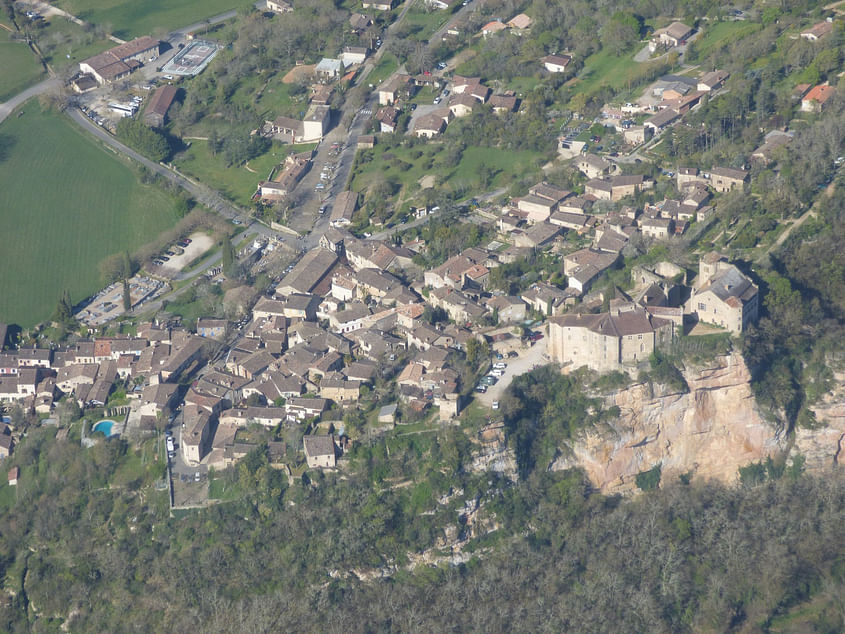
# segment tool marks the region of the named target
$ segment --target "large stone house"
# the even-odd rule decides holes
[[[653,352],[670,344],[674,335],[674,325],[671,321],[653,316],[642,307],[632,303],[614,303],[609,312],[597,314],[569,314],[551,317],[549,321],[549,354],[552,360],[575,369],[584,366],[599,372],[605,372],[633,368],[650,357]]]
[[[756,285],[733,265],[717,253],[711,252],[701,259],[699,265],[699,274],[695,291],[688,304],[688,312],[696,315],[699,320],[725,328],[735,334],[743,332],[749,324],[756,322],[759,311],[759,291]]]

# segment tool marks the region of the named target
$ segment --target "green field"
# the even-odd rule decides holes
[[[248,167],[226,167],[223,155],[212,156],[206,141],[192,139],[190,148],[181,154],[173,161],[179,170],[202,182],[211,184],[219,191],[237,203],[243,205],[248,205],[252,196],[256,191],[258,182],[266,179],[272,168],[280,163],[290,153],[314,148],[316,144],[295,145],[274,145],[271,151],[248,162]]]
[[[717,23],[712,26],[706,26],[703,31],[702,35],[694,42],[694,49],[698,60],[703,59],[717,48],[727,43],[741,38],[759,29],[760,25],[756,23],[743,21],[727,21]]]
[[[493,177],[488,189],[505,186],[524,175],[537,172],[543,155],[539,152],[506,150],[486,147],[468,147],[462,154],[460,161],[453,168],[437,164],[437,158],[443,150],[443,145],[434,143],[413,148],[397,147],[385,150],[382,145],[368,151],[373,160],[362,163],[352,175],[351,188],[363,193],[374,179],[384,177],[404,188],[401,197],[408,201],[419,189],[418,181],[425,175],[436,175],[442,186],[459,190],[467,186],[485,187],[477,182],[482,164],[491,171]],[[415,154],[421,151],[421,156],[414,158]]]
[[[139,246],[176,222],[175,202],[169,195],[139,183],[134,172],[121,160],[106,152],[60,115],[40,111],[36,102],[28,102],[22,116],[11,116],[0,127],[0,232],[3,248],[3,265],[0,269],[0,321],[28,326],[50,317],[62,290],[67,288],[73,301],[78,301],[100,289],[98,263],[106,256]]]
[[[247,4],[240,0],[145,0],[141,2],[126,0],[61,0],[58,4],[63,9],[88,22],[108,28],[116,36],[125,38],[149,35],[155,32],[163,33],[178,28],[184,27]]]
[[[639,64],[633,60],[633,52],[620,57],[613,55],[609,50],[603,50],[592,55],[585,60],[583,69],[578,75],[575,85],[576,90],[581,93],[588,93],[602,85],[608,85],[615,89],[627,88],[633,85],[642,69],[647,67],[647,63]]]
[[[386,80],[398,67],[398,59],[391,53],[385,51],[378,63],[369,74],[366,78],[367,82],[376,86]]]
[[[8,33],[4,28],[0,33],[0,73],[0,103],[15,95],[46,77],[40,64],[35,55],[26,44],[11,41]]]
[[[81,61],[98,54],[114,46],[115,43],[105,38],[99,39],[93,30],[87,31],[82,27],[59,16],[54,16],[43,26],[34,33],[40,50],[46,62],[55,70],[60,70],[77,64]]]

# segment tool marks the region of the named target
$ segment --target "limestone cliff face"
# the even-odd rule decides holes
[[[801,429],[797,430],[793,451],[798,452],[806,458],[806,464],[808,468],[819,468],[845,464],[845,405],[845,373],[835,373],[834,378],[836,386],[821,402],[810,408],[815,415],[820,427],[812,430],[805,430]]]
[[[714,359],[707,367],[683,372],[691,391],[687,394],[660,392],[660,386],[637,383],[606,397],[608,406],[617,405],[621,416],[605,428],[588,430],[562,450],[562,455],[552,465],[553,470],[578,466],[584,469],[595,486],[608,493],[636,491],[635,476],[661,463],[663,483],[677,479],[679,475],[692,472],[694,478],[714,479],[728,483],[736,481],[739,467],[785,450],[786,442],[759,413],[749,384],[751,376],[740,354],[736,353]]]

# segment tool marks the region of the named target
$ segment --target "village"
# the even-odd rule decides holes
[[[577,173],[577,192],[542,179],[518,197],[476,190],[452,210],[459,225],[480,227],[484,240],[429,267],[420,264],[430,244],[406,232],[446,214],[437,204],[415,204],[388,223],[370,219],[371,198],[349,187],[352,158],[377,147],[386,135],[412,137],[422,144],[441,144],[449,126],[483,108],[498,117],[520,114],[522,94],[491,89],[489,80],[454,74],[449,60],[416,75],[395,71],[375,86],[354,112],[332,101],[373,69],[364,63],[379,52],[382,42],[371,37],[372,18],[356,12],[348,23],[369,45],[343,47],[336,58],[322,58],[315,66],[301,119],[280,115],[252,132],[281,144],[318,144],[312,149],[291,152],[258,182],[251,200],[258,209],[284,203],[298,194],[298,211],[313,218],[313,228],[298,234],[279,220],[270,221],[274,243],[296,246],[289,266],[238,320],[209,316],[189,323],[167,313],[137,324],[135,335],[101,334],[119,314],[119,284],[102,293],[110,298],[81,314],[91,336],[72,345],[43,348],[11,346],[0,354],[0,400],[56,423],[56,406],[65,399],[111,423],[107,435],[135,439],[164,432],[171,481],[198,482],[237,463],[262,442],[269,443],[273,463],[287,471],[342,467],[344,453],[364,435],[423,420],[452,426],[474,401],[495,417],[500,397],[515,374],[554,362],[566,373],[585,367],[598,372],[624,371],[634,377],[655,352],[670,349],[676,338],[721,332],[738,337],[758,320],[762,299],[750,272],[715,250],[689,253],[626,266],[652,248],[703,235],[715,222],[714,204],[720,197],[749,190],[752,165],[770,165],[793,135],[773,128],[757,151],[726,165],[664,164],[657,174],[631,172],[648,150],[703,103],[719,99],[731,74],[718,69],[657,77],[639,101],[605,105],[591,122],[571,112],[561,127],[555,162]],[[90,118],[101,125],[112,88],[135,72],[148,71],[139,88],[151,95],[140,116],[151,127],[163,127],[178,93],[178,78],[199,75],[219,51],[216,43],[202,39],[180,45],[163,65],[158,41],[144,36],[82,62],[72,84]],[[676,22],[654,32],[645,54],[658,56],[682,49],[699,35],[691,26]],[[167,256],[157,256],[133,288],[131,307],[170,291],[160,271]],[[819,113],[835,89],[823,84],[796,86],[801,112]],[[498,268],[543,261],[530,283],[490,284]],[[532,19],[521,14],[485,24],[478,36],[484,38],[506,30],[517,36],[530,30]],[[563,53],[544,56],[535,62],[547,77],[566,72],[574,57]],[[134,116],[143,99],[131,97],[128,110],[111,102],[111,117]],[[807,40],[824,37],[832,27],[825,21],[800,34]],[[288,4],[268,0],[266,11],[282,14],[293,10]],[[259,267],[262,244],[257,243],[244,266]],[[336,121],[344,114],[354,115],[346,139]],[[12,453],[12,432],[0,436],[0,452]],[[605,282],[629,270],[624,289]],[[226,273],[215,267],[207,276],[221,284]],[[419,91],[434,96],[431,104],[420,105]]]

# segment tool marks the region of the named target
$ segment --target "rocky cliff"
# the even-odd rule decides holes
[[[821,402],[810,408],[814,414],[819,425],[817,429],[809,430],[799,429],[796,435],[793,451],[799,453],[805,457],[809,468],[819,468],[845,464],[845,409],[845,373],[834,373],[834,380],[836,387],[823,398]]]
[[[608,406],[619,406],[620,416],[605,428],[588,430],[562,450],[562,454],[553,464],[552,469],[563,469],[575,466],[583,468],[596,486],[606,493],[636,490],[635,478],[637,474],[662,464],[662,482],[676,480],[681,474],[692,473],[693,477],[732,482],[736,480],[739,467],[782,453],[788,442],[759,414],[750,386],[750,374],[741,356],[735,353],[714,359],[707,367],[684,371],[684,375],[690,389],[688,393],[667,392],[647,383],[636,383],[606,397]]]

